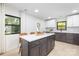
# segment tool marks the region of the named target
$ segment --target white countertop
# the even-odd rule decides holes
[[[68,33],[79,34],[79,31],[61,31],[63,32],[59,31],[52,31],[49,33]]]
[[[27,40],[29,42],[35,41],[36,40],[41,39],[48,36],[54,35],[54,33],[45,33],[42,35],[37,36],[33,34],[31,36],[31,34],[20,36],[20,38]]]
[[[79,34],[79,32],[67,32],[61,31],[63,32],[56,32],[59,33],[68,33]],[[55,31],[54,33],[56,33]]]

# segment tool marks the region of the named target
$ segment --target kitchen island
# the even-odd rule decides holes
[[[19,37],[22,39],[21,50],[21,55],[24,56],[44,56],[48,55],[51,50],[54,49],[55,41],[55,34],[53,33],[45,33],[41,35],[30,34],[22,36]]]

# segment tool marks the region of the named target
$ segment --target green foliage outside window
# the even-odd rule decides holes
[[[20,18],[15,16],[7,15],[5,15],[5,34],[19,34],[20,32]]]
[[[67,29],[67,25],[66,21],[60,21],[58,22],[57,23],[57,30],[66,30]]]

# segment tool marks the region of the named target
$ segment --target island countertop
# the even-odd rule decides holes
[[[30,42],[41,39],[48,36],[55,35],[55,33],[45,33],[41,35],[36,36],[38,35],[32,34],[31,34],[20,36],[20,38],[27,40],[29,42]]]

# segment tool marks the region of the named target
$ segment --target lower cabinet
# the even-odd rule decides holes
[[[28,49],[28,55],[31,56],[39,56],[40,54],[40,41],[39,40],[35,40],[37,41],[29,42],[28,47],[29,51]]]
[[[50,36],[48,37],[48,41],[47,45],[48,43],[47,49],[47,53],[48,53],[54,48],[55,42],[55,36]]]
[[[28,56],[28,47],[22,47],[21,54],[21,56]]]
[[[40,45],[38,45],[29,49],[29,54],[28,52],[29,56],[40,56]]]
[[[48,45],[47,50],[48,48],[47,53],[49,53],[51,51],[52,47],[52,38],[50,37],[48,37],[48,44],[47,42]]]
[[[69,43],[73,44],[74,39],[74,35],[71,33],[66,33],[66,42]]]
[[[74,34],[74,42],[73,40],[74,44],[75,44],[79,45],[79,34]]]
[[[54,38],[58,41],[61,41],[72,44],[79,45],[79,34],[73,33],[56,33],[56,38]]]
[[[21,55],[24,56],[44,56],[48,55],[49,52],[54,48],[55,42],[55,36],[53,34],[52,36],[46,37],[32,42],[28,42],[28,46],[27,49],[29,50],[24,50],[27,48],[23,49],[23,47],[22,48]],[[26,46],[25,42],[21,44],[23,45],[22,46]],[[24,52],[29,52],[27,54]]]
[[[55,36],[53,35],[51,39],[52,41],[51,47],[52,45],[51,49],[54,49],[55,43]]]
[[[47,38],[44,38],[40,40],[40,55],[42,56],[46,56],[47,54],[47,45],[48,47],[47,42]]]
[[[23,56],[27,56],[28,54],[28,42],[26,40],[22,40],[22,43],[20,49],[21,47],[20,52],[21,50],[21,55]]]
[[[56,40],[64,42],[65,40],[66,42],[66,34],[64,33],[56,33]]]

